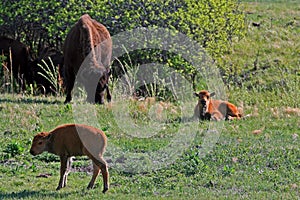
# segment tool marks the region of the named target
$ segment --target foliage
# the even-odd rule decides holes
[[[42,62],[44,64],[38,64],[42,71],[37,73],[39,74],[37,75],[41,76],[47,80],[53,87],[53,91],[55,91],[56,95],[60,94],[62,90],[62,89],[59,82],[58,73],[58,67],[55,67],[50,57],[48,58],[50,62],[48,65],[43,59]]]
[[[60,50],[65,37],[70,28],[79,18],[82,14],[87,13],[106,26],[112,35],[139,27],[161,27],[180,32],[188,36],[207,49],[208,53],[217,61],[221,59],[222,55],[230,50],[230,44],[233,38],[243,36],[244,26],[244,22],[243,15],[236,0],[232,0],[228,1],[224,0],[217,1],[211,0],[204,1],[186,0],[172,0],[162,1],[156,0],[142,1],[138,0],[128,1],[119,0],[107,1],[93,1],[87,0],[79,2],[72,0],[62,1],[20,0],[22,1],[3,1],[1,5],[0,16],[1,19],[0,24],[1,32],[21,39],[31,47],[37,53],[39,46],[48,45],[53,46]],[[158,50],[151,50],[143,51],[141,50],[130,54],[134,65],[150,62],[163,62],[185,74],[189,80],[194,81],[196,72],[195,68],[178,56]],[[225,67],[220,65],[221,69]]]
[[[246,37],[238,42],[233,42],[233,53],[225,56],[226,66],[232,66],[233,74],[226,79],[229,90],[227,94],[230,101],[243,108],[243,112],[253,116],[239,121],[225,121],[220,137],[211,152],[201,157],[202,141],[201,133],[194,142],[173,164],[161,169],[139,174],[132,174],[119,171],[109,164],[111,187],[104,197],[101,191],[102,183],[101,178],[97,179],[96,189],[88,191],[84,189],[91,177],[90,172],[86,166],[92,167],[90,161],[76,159],[68,180],[68,187],[58,192],[53,191],[57,185],[60,164],[58,158],[43,154],[37,157],[32,157],[29,153],[30,143],[34,133],[46,130],[50,130],[60,124],[74,122],[73,104],[63,105],[62,97],[29,97],[18,95],[2,95],[0,101],[0,142],[1,146],[0,163],[1,180],[5,183],[0,186],[0,199],[76,199],[79,195],[84,199],[96,199],[100,196],[109,199],[298,199],[300,195],[299,191],[300,175],[299,138],[299,76],[299,44],[298,40],[299,22],[297,18],[299,11],[297,2],[273,4],[266,0],[270,3],[249,3],[243,5],[247,17],[246,22],[248,29]],[[103,129],[108,137],[108,147],[113,144],[117,145],[127,152],[135,152],[142,153],[154,151],[168,145],[168,141],[176,132],[175,127],[184,125],[177,121],[171,121],[166,129],[150,138],[137,138],[126,134],[126,130],[119,127],[109,105],[93,105],[99,118],[99,128]],[[12,157],[3,154],[5,149],[12,152],[8,147],[16,142],[23,149],[22,153]],[[150,115],[134,115],[141,121]],[[260,22],[260,28],[254,27],[251,22]],[[44,174],[52,174],[47,178],[36,178]],[[279,66],[273,59],[279,59]],[[206,124],[199,123],[199,128]],[[109,150],[104,156],[108,156]]]
[[[284,90],[296,91],[294,84],[299,84],[300,66],[299,58],[300,52],[300,44],[298,38],[300,27],[300,22],[298,17],[300,14],[299,3],[295,1],[284,1],[273,3],[269,1],[265,1],[262,3],[248,3],[241,5],[246,16],[245,23],[247,30],[245,37],[241,40],[233,42],[232,47],[232,53],[224,55],[224,66],[227,66],[227,70],[231,70],[228,77],[223,78],[229,87],[245,87],[250,90],[259,87],[261,91]]]
[[[15,157],[16,155],[20,155],[24,150],[24,148],[17,142],[14,142],[7,144],[4,150],[2,151],[8,155],[8,157]]]

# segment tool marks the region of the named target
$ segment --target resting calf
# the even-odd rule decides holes
[[[90,126],[78,124],[68,124],[57,127],[53,130],[49,132],[42,132],[38,134],[34,137],[30,151],[31,155],[36,155],[40,154],[45,151],[60,156],[60,160],[61,164],[60,169],[60,179],[59,184],[56,190],[58,190],[66,186],[67,180],[67,176],[69,172],[71,165],[71,157],[76,156],[87,155],[93,162],[93,175],[91,180],[88,186],[88,190],[89,189],[93,188],[95,180],[99,174],[100,168],[103,178],[103,182],[104,186],[103,193],[107,191],[109,187],[109,175],[106,161],[104,160],[102,156],[105,150],[107,142],[107,139],[104,133],[100,130]]]
[[[196,106],[194,110],[194,117],[203,120],[209,120],[211,119],[217,121],[225,119],[226,120],[230,120],[235,118],[240,120],[241,116],[241,115],[235,105],[226,101],[218,100],[214,100],[210,98],[216,94],[214,92],[210,93],[205,90],[203,90],[198,93],[194,93],[194,95],[198,97],[198,103]]]

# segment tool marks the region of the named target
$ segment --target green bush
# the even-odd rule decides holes
[[[202,45],[215,61],[221,64],[218,66],[224,71],[228,71],[222,65],[222,55],[230,51],[230,44],[233,38],[238,37],[242,37],[244,33],[244,16],[240,10],[239,5],[237,0],[221,0],[217,1],[213,0],[168,0],[164,1],[152,0],[134,0],[130,1],[118,0],[103,0],[93,1],[87,0],[79,2],[73,0],[63,1],[22,0],[18,1],[3,1],[0,7],[0,28],[2,32],[19,37],[32,48],[36,53],[39,46],[44,45],[49,45],[61,50],[64,39],[69,30],[82,14],[87,13],[93,18],[102,23],[109,29],[111,35],[115,35],[123,31],[127,31],[139,27],[161,27],[180,32],[188,36]],[[158,62],[165,63],[169,66],[174,68],[185,75],[190,80],[194,83],[197,72],[193,66],[178,55],[167,52],[156,50],[137,50],[139,51],[129,52],[134,65],[141,64],[148,62]],[[122,59],[126,60],[127,55]]]
[[[24,147],[20,146],[22,145],[17,142],[13,142],[8,144],[7,144],[4,150],[2,151],[8,155],[8,157],[16,157],[14,156],[19,155],[23,153],[24,149]]]

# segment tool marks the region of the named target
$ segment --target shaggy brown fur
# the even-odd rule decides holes
[[[79,74],[78,80],[83,83],[87,91],[87,101],[103,104],[104,102],[104,91],[106,88],[107,94],[107,100],[110,101],[111,97],[108,86],[108,82],[110,74],[109,66],[110,66],[112,51],[112,43],[109,31],[102,25],[85,13],[71,29],[66,38],[63,49],[64,55],[64,83],[67,95],[65,102],[66,103],[71,101],[71,92],[74,86],[76,75]],[[95,78],[97,88],[93,90],[94,83],[92,82]],[[82,64],[83,65],[82,69],[78,70]]]
[[[30,57],[28,48],[22,43],[16,40],[4,36],[0,36],[0,55],[2,55],[6,56],[6,60],[7,64],[5,69],[5,65],[0,67],[2,68],[10,71],[12,62],[12,66],[13,76],[24,91],[26,87],[26,83],[27,85],[31,83],[32,83],[32,76],[30,68],[29,70],[29,65]],[[10,51],[11,53],[11,61],[10,58]]]

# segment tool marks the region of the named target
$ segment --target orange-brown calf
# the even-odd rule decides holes
[[[216,94],[214,92],[210,93],[206,90],[202,90],[198,93],[194,93],[199,99],[198,98],[198,103],[195,108],[194,111],[194,117],[203,120],[209,120],[211,119],[217,121],[225,119],[226,120],[237,119],[241,118],[241,114],[239,112],[237,107],[233,104],[226,101],[218,100],[214,100],[210,98]]]
[[[103,154],[105,150],[107,143],[107,139],[103,131],[90,126],[79,124],[65,124],[67,125],[62,125],[49,132],[42,132],[38,134],[34,137],[30,151],[31,155],[36,155],[40,154],[45,151],[60,156],[60,160],[61,164],[60,169],[60,180],[56,191],[66,186],[67,182],[67,176],[69,172],[71,165],[71,157],[76,156],[87,155],[93,162],[93,175],[91,180],[88,186],[88,189],[94,188],[93,187],[96,179],[101,169],[101,171],[103,178],[103,182],[104,186],[103,193],[107,191],[109,187],[109,175],[106,161],[103,158]]]

